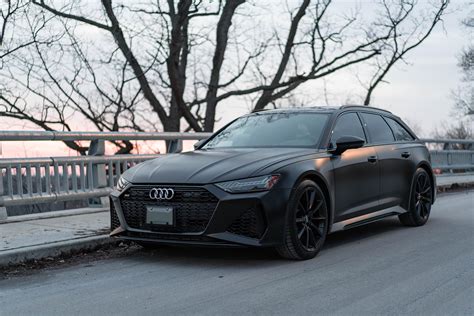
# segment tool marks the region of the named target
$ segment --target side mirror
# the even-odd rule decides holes
[[[202,139],[197,142],[193,145],[195,150],[197,149],[207,141],[207,137],[206,139]]]
[[[343,136],[336,140],[336,148],[332,149],[333,150],[329,151],[335,155],[339,155],[349,149],[354,149],[362,147],[365,143],[365,140],[362,139],[358,137],[352,136]]]

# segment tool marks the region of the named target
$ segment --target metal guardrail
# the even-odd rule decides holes
[[[0,141],[78,141],[83,140],[88,141],[106,140],[110,141],[115,140],[184,140],[198,140],[206,138],[212,135],[212,133],[193,133],[171,132],[90,132],[73,132],[51,131],[0,131]]]
[[[121,155],[105,156],[105,148],[104,141],[123,140],[146,140],[169,141],[168,152],[174,152],[182,150],[182,140],[199,140],[209,137],[212,133],[149,133],[127,132],[61,132],[39,131],[0,131],[0,141],[91,141],[88,156],[35,158],[7,159],[0,159],[0,220],[5,220],[7,216],[6,207],[31,204],[96,198],[100,198],[100,203],[93,206],[108,206],[107,196],[123,172],[138,163],[158,157],[160,155]]]
[[[209,137],[212,133],[149,133],[127,132],[78,132],[0,131],[0,141],[91,141],[89,156],[36,158],[6,159],[0,159],[0,220],[5,220],[7,216],[6,207],[50,202],[100,198],[100,206],[108,205],[107,196],[118,179],[125,170],[141,162],[158,157],[160,155],[123,155],[105,156],[104,140],[164,140],[169,142],[168,151],[181,151],[183,140],[197,140]],[[427,139],[422,141],[432,148],[431,153],[433,167],[449,172],[474,170],[474,140],[443,140]],[[460,146],[467,149],[454,150]]]
[[[457,144],[462,144],[471,145],[471,148],[474,148],[474,139],[421,139],[419,140],[425,143],[440,144],[442,144],[447,146],[451,146]]]
[[[114,156],[93,156],[71,157],[37,158],[13,159],[1,159],[0,162],[3,178],[0,185],[0,206],[10,206],[59,201],[97,197],[101,197],[108,194],[122,173],[131,167],[146,160],[156,158],[158,155],[118,155]]]
[[[474,150],[433,150],[430,151],[432,162],[433,167],[438,169],[445,170],[474,169]]]
[[[434,168],[449,172],[466,170],[469,171],[474,171],[474,140],[470,139],[455,140],[443,139],[422,139],[427,145],[430,150],[432,167]]]

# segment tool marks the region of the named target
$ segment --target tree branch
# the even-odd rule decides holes
[[[32,0],[32,3],[48,11],[57,16],[58,16],[69,19],[78,21],[102,29],[110,31],[111,27],[107,25],[87,18],[80,16],[63,12],[55,9],[52,7],[44,3],[44,0],[36,1],[38,0]]]
[[[153,92],[141,66],[128,45],[126,41],[119,23],[113,11],[111,0],[101,0],[106,13],[111,23],[110,31],[112,34],[117,44],[130,65],[141,87],[141,89],[145,97],[156,112],[162,122],[166,122],[167,118],[167,115],[163,107]]]
[[[294,43],[295,38],[298,30],[300,21],[306,13],[306,11],[312,0],[303,0],[295,16],[291,22],[289,31],[279,65],[270,85],[270,87],[277,87],[284,73],[291,55]],[[271,88],[269,88],[264,90],[262,94],[256,103],[253,111],[257,111],[262,109],[270,102],[271,96],[274,91],[275,90]]]
[[[398,32],[398,27],[402,22],[408,18],[414,7],[414,2],[401,2],[399,12],[396,18],[393,18],[390,11],[386,3],[384,3],[387,15],[392,24],[389,26],[393,42],[393,50],[384,66],[379,65],[378,69],[371,80],[368,87],[364,102],[364,106],[370,104],[373,92],[384,79],[393,66],[398,63],[398,61],[403,59],[406,54],[420,45],[429,37],[436,25],[440,22],[445,11],[449,3],[449,0],[442,0],[440,5],[435,14],[427,30],[412,44],[408,46],[409,38],[404,42],[400,42],[402,39]],[[406,4],[409,9],[404,9]]]

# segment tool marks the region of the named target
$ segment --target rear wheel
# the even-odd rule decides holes
[[[303,180],[297,187],[289,201],[285,226],[284,244],[276,248],[278,252],[282,257],[295,260],[304,260],[314,258],[322,248],[327,234],[328,226],[328,213],[327,204],[324,194],[318,185],[314,182],[310,180]]]
[[[428,173],[424,169],[420,168],[415,172],[413,180],[414,186],[410,197],[409,212],[399,215],[400,222],[407,226],[422,226],[427,222],[430,215],[431,207],[433,199],[433,191],[431,179]]]

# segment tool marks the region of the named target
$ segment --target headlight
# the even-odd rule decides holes
[[[116,188],[117,191],[122,191],[128,186],[130,182],[129,182],[122,177],[120,177],[117,183]]]
[[[227,192],[234,193],[254,192],[270,190],[278,181],[281,175],[266,175],[268,176],[263,176],[245,179],[229,181],[225,182],[217,183],[215,185]]]

